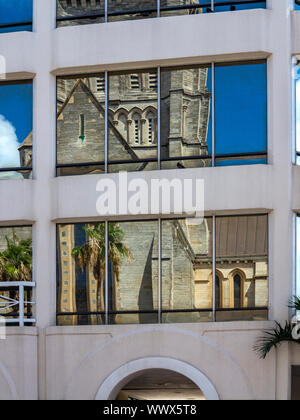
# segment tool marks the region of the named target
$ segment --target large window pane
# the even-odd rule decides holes
[[[211,146],[211,66],[198,66],[196,67],[172,69],[162,69],[161,74],[161,149],[162,169],[172,168],[197,167],[210,166]],[[193,159],[187,160],[179,159],[182,157],[193,157]]]
[[[0,179],[8,179],[27,178],[31,177],[32,159],[32,81],[23,81],[25,82],[0,83]]]
[[[0,316],[3,316],[12,325],[18,325],[18,321],[20,310],[19,297],[19,285],[10,286],[11,282],[32,282],[32,230],[31,226],[21,226],[19,227],[0,227],[0,284]],[[25,287],[24,288],[24,317],[25,319],[32,318],[32,287]],[[3,286],[3,283],[7,284],[7,286]],[[16,319],[16,324],[12,320]]]
[[[232,0],[231,4],[224,6],[220,4],[225,2],[223,1],[225,0],[214,0],[214,11],[216,12],[229,11],[242,10],[251,9],[266,8],[266,1],[263,1],[255,2],[252,0],[249,1],[249,3],[242,4],[238,4],[239,2],[241,3],[241,0]]]
[[[167,323],[172,322],[189,322],[212,321],[212,307],[213,303],[212,290],[212,218],[206,218],[196,223],[196,219],[162,220],[162,259],[161,263],[162,269],[162,321]]]
[[[216,166],[221,166],[230,164],[234,164],[232,154],[237,160],[236,164],[266,163],[267,143],[267,76],[266,78],[267,67],[265,62],[258,63],[232,64],[216,65],[215,72],[215,144]]]
[[[110,164],[109,171],[116,172],[119,170],[136,171],[157,169],[157,72],[155,68],[154,70],[131,73],[113,73],[109,75],[109,96],[108,153]]]
[[[268,305],[268,219],[267,215],[250,215],[248,216],[225,216],[216,218],[216,275],[219,279],[216,283],[216,296],[219,296],[219,302],[216,301],[216,321],[250,320],[262,320],[267,319],[268,315],[267,307]]]
[[[157,16],[157,0],[134,0],[128,1],[108,0],[108,21],[118,21],[134,19],[141,19],[152,18]]]
[[[105,223],[97,223],[95,224],[66,224],[57,226],[57,299],[58,325],[97,324],[105,323]]]
[[[160,15],[163,16],[187,15],[193,14],[206,13],[212,9],[209,7],[201,7],[202,4],[206,5],[210,2],[206,0],[160,0]]]
[[[109,223],[109,299],[110,323],[156,323],[158,319],[158,221],[140,221],[136,222],[130,221],[131,222]]]
[[[105,96],[105,91],[104,74],[101,73],[93,77],[71,78],[57,78],[57,153],[58,175],[66,175],[92,173],[100,173],[104,171],[105,141],[105,112],[104,108]],[[71,166],[77,163],[77,166]]]
[[[0,33],[8,32],[25,31],[32,31],[32,0],[0,0]]]
[[[79,25],[84,24],[99,23],[104,22],[105,18],[104,8],[105,6],[105,0],[82,1],[64,0],[57,0],[57,27]]]
[[[298,5],[295,1],[295,10],[300,10],[300,1]]]

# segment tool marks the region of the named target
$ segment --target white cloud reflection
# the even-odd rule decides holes
[[[7,167],[16,167],[20,166],[20,160],[18,148],[20,145],[18,141],[15,129],[13,125],[2,115],[0,115],[0,167],[4,168]]]

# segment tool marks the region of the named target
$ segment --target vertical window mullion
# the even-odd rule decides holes
[[[106,70],[105,75],[105,154],[104,158],[105,162],[105,173],[109,172],[108,171],[108,94],[109,96],[108,87],[108,73]]]
[[[157,70],[157,168],[161,170],[161,141],[160,137],[161,129],[160,131],[161,115],[161,111],[160,113],[161,107],[161,74],[160,67],[158,67]]]
[[[160,0],[157,0],[157,17],[160,17]]]
[[[212,284],[213,292],[212,290],[213,302],[213,320],[215,323],[216,319],[216,295],[215,291],[216,281],[215,282],[216,274],[216,219],[215,215],[213,215],[212,224]],[[220,291],[221,289],[221,282],[220,284]]]
[[[211,9],[213,13],[214,11],[214,0],[211,0]]]
[[[108,292],[109,294],[108,285],[108,275],[109,271],[108,260],[108,246],[109,248],[108,239],[108,221],[105,221],[105,294],[105,323],[107,326],[108,322],[108,305],[109,299]]]
[[[159,217],[158,222],[158,323],[160,323],[162,322],[161,311],[162,307],[161,309],[162,299],[161,300],[162,292],[162,282],[161,284],[162,279],[161,272],[162,272],[161,267],[161,259],[162,255],[161,242],[161,220]]]
[[[212,78],[211,76],[212,83],[212,87],[211,85],[212,91],[211,109],[211,113],[212,135],[212,167],[216,166],[215,165],[215,65],[214,61],[211,65],[211,70]]]
[[[108,22],[108,0],[105,0],[105,23]]]

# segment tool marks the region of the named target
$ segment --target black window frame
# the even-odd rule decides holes
[[[241,5],[264,3],[266,3],[266,0],[225,0],[221,2],[214,4],[212,9],[212,2],[208,1],[202,4],[177,5],[169,6],[160,6],[151,8],[137,9],[128,10],[120,11],[109,11],[106,3],[106,8],[103,12],[95,13],[88,13],[77,15],[66,16],[62,17],[56,16],[56,24],[61,23],[59,22],[77,21],[88,19],[104,18],[104,22],[109,22],[109,17],[118,16],[130,15],[130,16],[148,14],[156,12],[157,16],[155,17],[160,17],[160,12],[178,11],[187,10],[206,9],[206,13],[214,13],[215,9],[219,7],[227,6],[230,7],[230,11],[236,11],[235,7]],[[296,2],[299,1],[298,5],[300,2],[299,0],[295,0]]]
[[[8,167],[1,167],[0,165],[0,173],[3,172],[18,172],[18,173],[23,171],[26,172],[32,172],[33,170],[33,165],[31,164],[30,166]],[[22,80],[1,80],[0,83],[0,89],[2,85],[8,85],[27,84],[31,84],[33,88],[33,79],[26,79]],[[33,120],[32,122],[32,132],[33,130]],[[32,158],[32,163],[33,161],[33,156]]]
[[[57,146],[58,142],[57,131],[57,118],[56,121],[56,176],[64,176],[89,174],[88,167],[104,168],[101,174],[115,173],[109,171],[109,166],[112,165],[140,164],[145,167],[148,163],[156,162],[157,166],[154,170],[163,170],[168,168],[162,168],[163,163],[175,161],[190,161],[194,160],[203,161],[208,161],[211,163],[206,167],[217,167],[222,166],[215,164],[220,160],[237,160],[265,159],[264,165],[268,164],[268,103],[266,106],[266,150],[264,151],[241,153],[215,154],[213,148],[213,141],[211,145],[212,153],[205,155],[179,156],[163,157],[161,152],[162,148],[161,139],[157,138],[157,156],[153,158],[146,158],[127,160],[109,160],[109,149],[108,120],[106,126],[107,133],[104,133],[104,141],[107,143],[104,161],[95,162],[65,163],[58,163],[57,158]],[[157,112],[161,112],[161,104],[162,100],[161,91],[161,74],[165,71],[180,70],[196,68],[207,68],[212,70],[212,63],[201,63],[181,66],[169,66],[118,71],[93,73],[73,74],[63,76],[60,75],[56,77],[56,102],[57,100],[57,88],[59,79],[67,80],[74,79],[98,77],[105,74],[104,90],[105,102],[109,107],[109,80],[110,74],[115,75],[120,74],[131,74],[135,71],[139,73],[146,72],[150,73],[157,72],[158,82]],[[268,67],[268,60],[267,59],[243,60],[224,62],[217,62],[216,67],[250,64],[254,65],[265,63]],[[68,173],[64,174],[59,171],[70,168],[81,168],[86,170],[86,173]],[[161,115],[158,115],[158,124],[161,123]],[[109,112],[106,112],[106,117],[109,121]],[[266,97],[268,94],[268,89],[266,86]],[[141,167],[137,171],[145,169]],[[198,168],[204,166],[199,164]],[[213,94],[210,99],[213,101]]]
[[[92,221],[84,220],[80,222],[59,222],[56,225],[56,296],[57,300],[56,305],[56,326],[64,326],[58,322],[61,317],[68,316],[87,317],[93,315],[101,315],[104,321],[106,316],[106,321],[99,325],[127,325],[122,323],[116,324],[110,321],[111,316],[120,315],[157,314],[158,323],[166,324],[169,322],[164,322],[162,315],[170,313],[211,313],[212,317],[211,321],[200,321],[195,323],[209,322],[210,323],[225,322],[222,320],[217,320],[217,313],[234,312],[249,312],[258,313],[261,311],[266,311],[266,320],[269,319],[270,302],[268,298],[268,306],[253,306],[245,307],[241,305],[238,308],[234,307],[228,307],[224,308],[218,306],[216,301],[212,302],[212,306],[208,308],[172,309],[164,309],[162,306],[162,297],[157,310],[127,310],[117,311],[112,309],[109,302],[110,296],[104,299],[109,304],[105,311],[79,312],[80,311],[70,312],[61,312],[57,311],[60,282],[58,263],[59,256],[58,249],[59,226],[68,225],[106,223],[104,219]],[[158,236],[160,243],[160,247],[162,247],[162,239],[163,231],[162,222],[167,221],[178,221],[188,219],[188,217],[180,217],[142,218],[135,218],[129,219],[121,217],[107,220],[107,227],[109,222],[129,222],[133,223],[135,222],[152,221],[157,222]],[[245,216],[245,215],[254,216],[267,216],[267,229],[269,238],[269,218],[267,213],[248,213],[246,214],[231,214],[230,217]],[[163,289],[163,281],[162,270],[158,278],[158,288]],[[214,300],[217,296],[213,290],[214,285],[212,283],[212,296]],[[217,272],[216,274],[220,280],[220,294],[221,292],[221,280]],[[269,267],[269,245],[267,259]],[[163,260],[163,253],[161,250],[160,259]],[[270,280],[268,275],[268,289],[270,286]],[[213,216],[205,216],[205,218],[212,219]],[[218,258],[215,255],[215,265]],[[132,323],[134,325],[141,325],[145,323],[138,324]],[[192,323],[194,322],[183,321],[182,322]],[[223,217],[221,215],[214,218]],[[211,258],[213,264],[213,254]],[[236,322],[236,320],[232,320],[231,322]],[[245,320],[241,320],[237,322],[242,322]],[[177,321],[176,324],[182,321]],[[84,325],[90,325],[89,323]]]

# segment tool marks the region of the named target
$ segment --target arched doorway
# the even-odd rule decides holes
[[[185,376],[173,371],[165,369],[150,369],[139,373],[135,378],[130,380],[120,391],[116,398],[118,400],[205,400],[204,394],[195,383]]]
[[[162,400],[181,399],[218,400],[219,398],[216,390],[211,382],[204,374],[194,367],[185,362],[176,359],[165,357],[149,357],[131,361],[120,367],[110,374],[104,381],[100,387],[96,395],[96,400],[135,399],[158,399]]]

